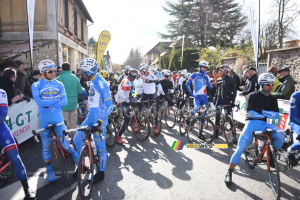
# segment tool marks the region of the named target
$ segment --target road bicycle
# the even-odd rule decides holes
[[[67,160],[67,158],[70,154],[64,150],[60,142],[59,143],[59,139],[56,135],[55,131],[55,127],[59,126],[64,125],[64,122],[60,122],[62,123],[54,124],[50,124],[45,128],[44,128],[37,130],[32,130],[32,132],[35,137],[36,141],[40,141],[37,139],[37,135],[41,133],[42,131],[46,130],[50,130],[51,143],[52,145],[54,154],[57,162],[57,166],[59,167],[62,172],[62,176],[66,183],[69,188],[70,184],[70,181],[68,172],[66,168]],[[63,142],[65,138],[66,137],[63,137]],[[67,139],[70,141],[69,136]]]
[[[142,142],[146,141],[149,137],[151,133],[150,130],[150,124],[148,119],[147,116],[149,116],[149,112],[151,112],[147,109],[144,109],[142,113],[140,111],[140,107],[143,107],[144,105],[150,103],[147,101],[131,101],[129,104],[129,112],[130,118],[131,118],[129,123],[130,125],[131,131],[134,136],[138,141]]]
[[[150,136],[154,138],[158,137],[160,135],[162,127],[162,121],[161,108],[163,100],[159,100],[158,99],[154,100],[148,100],[148,106],[146,106],[150,111],[148,115],[145,116],[148,117],[150,125],[153,127],[153,131],[149,132],[151,133]],[[154,133],[154,130],[156,126],[159,126],[159,130],[158,133]]]
[[[203,141],[209,144],[212,143],[215,138],[216,133],[214,124],[209,118],[209,116],[204,116],[209,107],[203,104],[194,116],[189,124],[190,125],[186,127],[188,140],[192,143],[195,142]]]
[[[281,193],[281,187],[279,169],[277,160],[277,156],[275,150],[273,146],[271,137],[272,133],[282,133],[286,131],[282,130],[277,130],[267,129],[264,131],[253,131],[252,134],[252,140],[251,142],[247,147],[244,153],[246,158],[245,161],[249,168],[254,170],[256,166],[260,163],[265,163],[266,161],[267,166],[263,165],[262,168],[266,170],[268,174],[270,186],[276,199],[280,199]],[[259,140],[263,141],[263,145],[259,144],[258,140]],[[266,160],[263,160],[263,158],[266,153]],[[252,142],[253,140],[254,138],[254,142]]]
[[[85,135],[85,136],[83,140],[83,146],[81,150],[78,162],[78,171],[77,169],[78,176],[77,174],[79,192],[82,198],[87,200],[90,196],[92,191],[93,185],[93,180],[94,174],[96,174],[99,170],[100,163],[99,156],[99,155],[92,137],[92,133],[99,134],[100,136],[101,141],[105,139],[102,135],[101,125],[102,125],[101,121],[99,120],[98,119],[96,127],[95,125],[90,128],[88,126],[84,126],[77,129],[72,129],[66,130],[64,131],[64,135],[69,132],[76,131],[83,131]]]
[[[228,115],[227,108],[232,106],[230,105],[219,105],[217,108],[217,115],[220,115],[220,123],[219,121],[220,126],[217,126],[216,124],[216,130],[219,130],[217,137],[223,134],[224,137],[228,145],[231,146],[237,143],[236,134],[236,127],[233,119],[231,115],[229,113]]]

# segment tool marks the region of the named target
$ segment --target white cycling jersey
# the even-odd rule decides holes
[[[143,92],[143,79],[139,78],[139,79],[134,80],[134,86],[136,95],[141,95]]]
[[[121,81],[119,94],[120,102],[120,103],[124,102],[128,102],[129,100],[129,95],[131,90],[132,82],[130,79],[126,78],[125,78]]]
[[[148,75],[143,75],[143,86],[144,94],[155,94],[155,89],[156,81],[158,82],[158,80],[156,76],[148,72]],[[160,83],[158,83],[158,92],[160,94],[164,94],[164,92],[163,91]]]

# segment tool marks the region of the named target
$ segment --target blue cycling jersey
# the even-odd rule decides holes
[[[212,86],[207,75],[205,71],[200,70],[198,73],[196,73],[192,74],[191,78],[187,81],[186,86],[187,89],[191,96],[195,96],[194,97],[202,95],[207,95],[207,93],[206,86],[211,89],[212,87]],[[193,92],[191,91],[190,86],[191,82],[193,85]]]
[[[47,80],[43,78],[36,82],[32,84],[32,91],[33,97],[39,107],[39,111],[42,112],[53,112],[60,111],[62,106],[68,105],[67,104],[67,99],[65,91],[63,84],[59,81],[55,80]]]
[[[290,99],[290,121],[298,125],[300,125],[300,104],[299,106],[300,100],[300,91],[298,91],[293,93]]]

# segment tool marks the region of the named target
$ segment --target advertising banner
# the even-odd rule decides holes
[[[32,130],[34,130],[38,129],[38,122],[37,118],[38,114],[38,107],[36,103],[32,98],[30,102],[24,101],[22,101],[16,104],[12,104],[12,105],[8,107],[8,115],[9,119],[6,122],[12,134],[17,140],[19,144],[20,144],[28,139],[33,136],[32,134]]]
[[[29,39],[30,47],[31,63],[31,67],[32,69],[33,57],[33,36],[34,22],[34,18],[35,4],[35,0],[27,0],[27,9],[28,25]]]
[[[109,32],[107,31],[102,31],[99,36],[98,40],[97,57],[97,61],[99,64],[99,66],[101,62],[102,64],[102,59],[109,42],[110,42],[111,38],[111,36]],[[102,68],[101,69],[102,71]]]

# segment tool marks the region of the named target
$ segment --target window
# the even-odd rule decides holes
[[[77,23],[77,12],[74,8],[74,35],[77,36],[78,34],[78,33],[77,26],[78,28]]]
[[[65,28],[68,29],[69,29],[69,20],[68,5],[68,0],[64,0],[64,5],[65,5],[64,9],[65,8],[64,13],[65,15],[64,14],[65,20]]]
[[[84,23],[82,18],[81,21],[81,40],[84,41]]]

